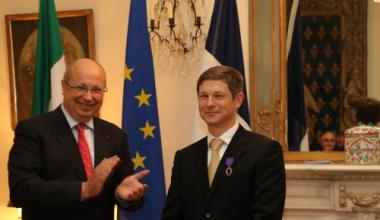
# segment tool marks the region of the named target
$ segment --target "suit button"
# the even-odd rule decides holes
[[[210,214],[212,213],[208,212],[205,214],[205,218],[210,219],[212,215]]]

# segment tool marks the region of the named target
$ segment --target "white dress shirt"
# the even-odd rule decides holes
[[[93,119],[91,119],[91,120],[84,124],[86,124],[85,130],[84,128],[85,136],[86,140],[89,147],[89,150],[90,152],[93,165],[94,167],[94,130]],[[61,104],[61,108],[63,112],[66,119],[67,120],[77,142],[78,140],[78,132],[76,128],[74,127],[80,122],[78,122],[73,118],[72,118],[63,105],[64,104]]]
[[[218,137],[213,136],[212,134],[208,133],[207,140],[207,144],[209,145],[212,139],[216,138],[220,138],[224,143],[221,147],[219,151],[219,155],[221,159],[222,158],[228,146],[239,127],[239,123],[236,121],[234,125],[229,129],[221,135]],[[210,147],[209,146],[207,156],[207,165],[209,166],[211,159],[211,153],[212,151]]]

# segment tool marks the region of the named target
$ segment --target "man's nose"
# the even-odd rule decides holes
[[[207,100],[207,105],[210,106],[214,105],[214,98],[211,96],[209,96]]]
[[[92,90],[88,90],[83,94],[83,98],[86,100],[92,100],[93,99],[93,95],[91,91]]]

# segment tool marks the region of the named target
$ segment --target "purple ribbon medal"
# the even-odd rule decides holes
[[[225,169],[226,176],[231,176],[231,175],[233,171],[231,166],[235,163],[233,162],[235,162],[233,157],[227,157],[225,161],[225,165],[227,166],[226,171]]]

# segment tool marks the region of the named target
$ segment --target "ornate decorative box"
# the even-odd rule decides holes
[[[367,165],[374,164],[380,164],[380,127],[367,126],[365,125],[361,125],[356,127],[351,128],[345,131],[345,153],[346,163],[351,164]]]

